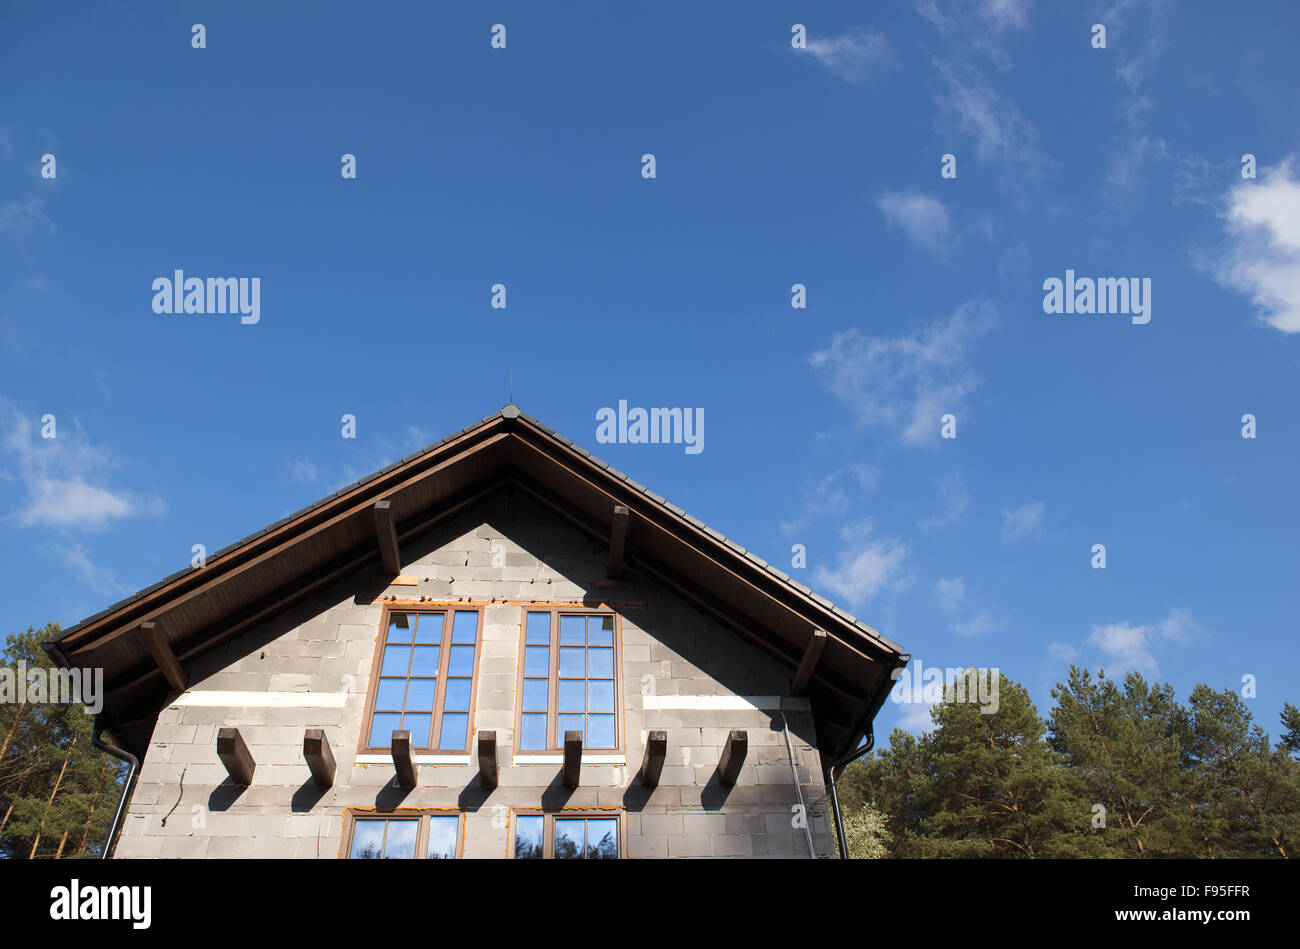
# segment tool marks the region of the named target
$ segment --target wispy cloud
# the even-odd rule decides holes
[[[320,474],[316,465],[308,459],[299,459],[287,460],[285,464],[290,481],[297,483],[312,484],[317,483],[320,479]]]
[[[91,445],[80,430],[64,422],[59,425],[56,438],[42,438],[31,418],[10,406],[0,404],[0,422],[3,426],[3,438],[0,444],[7,461],[0,477],[21,484],[25,495],[19,507],[7,515],[23,527],[44,526],[71,529],[101,529],[114,522],[128,517],[158,515],[166,512],[166,504],[158,496],[107,486],[106,473],[116,466],[108,453]]]
[[[79,543],[68,546],[55,545],[51,548],[63,561],[77,579],[96,593],[108,597],[122,597],[134,592],[117,581],[110,569],[94,563],[85,547]]]
[[[919,526],[924,532],[957,523],[963,518],[969,505],[969,494],[962,481],[959,472],[953,471],[941,477],[938,481],[938,492],[943,508],[943,512],[920,521]]]
[[[1127,621],[1092,626],[1086,643],[1099,649],[1107,666],[1124,671],[1134,670],[1154,676],[1160,673],[1154,650],[1158,645],[1168,642],[1187,644],[1201,629],[1188,610],[1174,608],[1165,619],[1155,624],[1133,624]]]
[[[966,365],[966,355],[973,342],[991,330],[997,320],[991,306],[984,302],[962,304],[947,320],[938,321],[917,332],[890,337],[867,336],[854,328],[834,335],[828,348],[813,353],[808,360],[829,390],[856,413],[859,425],[893,428],[904,443],[931,444],[938,442],[942,414],[963,412],[966,398],[981,384],[978,375]]]
[[[805,485],[800,513],[795,518],[780,525],[782,531],[788,535],[816,521],[834,517],[841,517],[849,511],[854,497],[859,498],[875,491],[881,477],[880,469],[864,464],[852,464],[843,466]]]
[[[1002,540],[1007,542],[1037,535],[1042,531],[1045,515],[1046,506],[1044,501],[1034,501],[1012,509],[1005,509],[1001,512],[1003,520],[1002,531]]]
[[[885,35],[877,31],[869,29],[858,29],[837,37],[809,37],[806,42],[806,49],[795,51],[810,56],[837,76],[849,82],[863,82],[874,72],[898,67],[899,63]]]
[[[1292,159],[1287,159],[1278,166],[1264,171],[1262,179],[1254,181],[1242,181],[1231,189],[1226,198],[1227,209],[1223,216],[1227,233],[1227,243],[1222,253],[1212,260],[1200,254],[1201,266],[1209,270],[1224,287],[1247,296],[1258,309],[1258,317],[1266,324],[1285,333],[1300,333],[1300,181],[1292,177]]]
[[[899,192],[886,192],[877,199],[876,204],[891,226],[901,228],[914,245],[945,257],[952,245],[953,234],[947,207],[939,199],[912,191]]]
[[[873,537],[873,525],[868,520],[844,528],[841,533],[847,545],[834,568],[819,566],[815,572],[816,583],[834,596],[856,608],[874,597],[889,585],[898,590],[907,584],[901,571],[908,552],[906,546],[896,539]]]
[[[956,612],[964,605],[965,587],[963,578],[959,576],[947,579],[942,578],[937,581],[934,592],[936,606],[942,612],[951,614]]]

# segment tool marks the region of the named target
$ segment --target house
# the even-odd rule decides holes
[[[97,744],[133,764],[111,838],[117,857],[790,857],[834,857],[834,775],[870,743],[872,721],[906,655],[879,633],[510,404],[501,411],[209,557],[67,630],[45,648],[62,667],[103,668],[108,695],[96,725]]]

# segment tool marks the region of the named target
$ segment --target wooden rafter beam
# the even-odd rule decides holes
[[[223,727],[218,730],[217,743],[217,755],[235,784],[242,787],[248,787],[254,782],[255,762],[239,730],[233,727]]]
[[[611,526],[609,558],[607,564],[607,577],[611,579],[620,579],[622,574],[624,549],[629,520],[629,508],[625,505],[614,505]]]
[[[375,501],[373,508],[375,525],[384,571],[393,574],[400,574],[400,556],[395,521],[389,499]]]
[[[498,786],[499,774],[496,735],[495,731],[480,731],[478,735],[477,745],[480,783],[484,789],[493,789]]]
[[[323,790],[332,786],[336,772],[336,762],[327,737],[323,729],[317,728],[310,728],[305,731],[303,753],[317,786]]]
[[[139,625],[139,636],[170,686],[178,692],[183,692],[188,688],[189,680],[164,632],[153,622],[144,622]]]
[[[565,732],[564,747],[564,758],[562,771],[564,786],[568,788],[575,788],[579,786],[582,751],[582,732],[574,730]]]
[[[399,786],[405,788],[413,788],[417,786],[418,780],[418,770],[415,765],[411,749],[410,730],[396,730],[392,733],[391,744],[391,750]]]
[[[733,787],[736,783],[747,752],[747,734],[745,730],[731,730],[729,734],[720,759],[718,769],[720,783],[725,787]]]
[[[666,757],[667,744],[666,731],[662,730],[655,730],[648,733],[642,770],[641,781],[643,786],[652,788],[657,787]]]
[[[828,635],[825,631],[815,630],[806,647],[791,685],[790,695],[795,696],[803,696],[828,639]]]

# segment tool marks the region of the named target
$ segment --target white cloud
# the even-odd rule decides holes
[[[940,200],[915,192],[885,192],[875,203],[891,226],[900,227],[914,245],[942,256],[946,255],[952,243],[952,230],[947,208]]]
[[[22,527],[43,526],[66,528],[100,529],[122,518],[163,514],[167,508],[159,497],[110,487],[104,484],[104,473],[115,466],[108,454],[90,445],[80,431],[64,423],[59,425],[56,438],[42,438],[31,418],[10,407],[0,407],[0,416],[5,416],[3,439],[0,445],[10,462],[0,476],[7,480],[16,480],[23,485],[26,495],[20,507],[9,515]]]
[[[22,242],[35,233],[47,230],[52,238],[55,234],[55,226],[51,219],[44,213],[44,201],[36,196],[29,196],[24,200],[11,200],[0,207],[0,234],[8,234]]]
[[[1035,126],[1025,118],[1016,105],[997,92],[976,68],[961,63],[935,60],[942,80],[942,91],[935,97],[940,109],[940,132],[947,132],[951,126],[974,141],[974,156],[982,162],[996,163],[1022,177],[1038,173],[1049,161],[1038,145],[1038,134]]]
[[[849,545],[840,555],[838,566],[832,569],[820,565],[815,572],[816,582],[839,599],[855,607],[871,599],[888,585],[893,584],[896,588],[907,581],[901,577],[903,563],[907,556],[907,547],[897,540],[871,537],[872,525],[868,522],[862,522],[845,528],[841,533]]]
[[[1001,628],[1002,623],[994,618],[988,611],[984,609],[970,620],[954,623],[952,629],[960,635],[968,637],[977,637]]]
[[[958,523],[964,516],[969,504],[969,495],[961,480],[959,472],[953,471],[938,480],[938,491],[943,507],[943,513],[926,518],[919,523],[919,527],[925,531]]]
[[[1204,264],[1224,287],[1247,296],[1258,309],[1258,317],[1268,325],[1285,333],[1300,333],[1300,180],[1292,177],[1292,159],[1287,159],[1281,165],[1265,171],[1261,180],[1242,181],[1229,191],[1224,218],[1229,240],[1221,258]]]
[[[1092,626],[1087,642],[1101,650],[1106,666],[1118,667],[1121,672],[1132,670],[1155,676],[1159,674],[1158,664],[1153,651],[1155,646],[1165,641],[1186,645],[1201,628],[1186,609],[1173,608],[1165,619],[1157,623],[1136,625],[1126,621]]]
[[[1003,541],[1011,541],[1035,535],[1041,532],[1045,514],[1045,501],[1034,501],[1013,509],[1004,509],[1001,513],[1003,518],[1002,537]]]
[[[937,582],[935,588],[935,594],[936,604],[941,611],[947,613],[955,613],[963,603],[965,592],[965,587],[963,578],[959,576],[949,579],[940,578]]]
[[[980,383],[979,377],[965,365],[965,355],[972,342],[991,330],[996,320],[992,307],[983,303],[965,303],[948,320],[935,323],[918,332],[891,337],[871,337],[852,329],[834,335],[829,348],[813,353],[808,360],[829,390],[857,414],[859,425],[893,428],[904,443],[921,444],[938,442],[942,414],[962,412],[966,398]]]
[[[966,33],[980,20],[998,30],[1027,26],[1031,0],[918,0],[917,11],[943,33],[955,31]]]
[[[922,733],[931,731],[935,728],[931,716],[932,709],[939,703],[915,702],[910,702],[903,705],[903,712],[895,725],[896,728],[918,735]]]
[[[320,475],[316,465],[308,459],[296,459],[285,462],[289,478],[292,482],[310,484],[319,481]]]
[[[57,545],[52,548],[80,581],[100,595],[112,597],[124,597],[133,591],[117,582],[111,570],[93,563],[87,550],[80,544],[69,546],[61,546]]]
[[[817,520],[844,515],[850,508],[852,495],[864,496],[875,490],[881,477],[880,469],[864,464],[850,464],[835,470],[805,486],[801,513],[795,518],[780,525],[782,531],[788,535]]]
[[[806,50],[797,50],[811,56],[837,76],[851,82],[863,82],[872,72],[895,67],[899,65],[887,39],[882,33],[868,29],[854,31],[841,36],[828,38],[807,38]]]

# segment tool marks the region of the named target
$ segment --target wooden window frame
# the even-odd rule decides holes
[[[445,616],[440,648],[436,690],[429,738],[431,745],[439,740],[452,642],[451,638],[455,612],[474,612],[478,614],[473,668],[471,673],[470,694],[465,747],[461,750],[412,747],[412,752],[422,756],[461,756],[472,754],[480,667],[483,651],[485,612],[483,605],[450,602],[436,603],[402,604],[398,603],[384,604],[374,651],[361,732],[358,739],[358,754],[391,754],[391,745],[373,746],[369,744],[390,617],[394,614],[441,614]]]
[[[344,825],[339,859],[350,859],[355,830],[358,822],[369,820],[402,820],[414,822],[418,824],[414,859],[428,859],[427,852],[431,822],[425,818],[436,817],[457,817],[456,839],[453,859],[463,859],[465,814],[454,808],[401,808],[390,810],[381,810],[357,808],[346,808],[344,814]]]
[[[575,606],[544,602],[521,606],[519,646],[517,658],[515,727],[514,732],[513,751],[517,760],[535,756],[553,756],[564,751],[562,735],[558,735],[558,674],[560,658],[559,619],[561,615],[607,615],[613,617],[613,663],[615,746],[608,748],[597,748],[586,745],[584,732],[583,754],[619,754],[625,751],[624,730],[622,642],[622,619],[619,611],[608,606]],[[542,749],[522,749],[523,704],[528,613],[548,612],[551,616],[551,630],[548,686],[547,747]]]
[[[507,859],[516,860],[515,849],[517,822],[520,817],[543,817],[542,860],[556,859],[554,855],[555,819],[614,819],[617,823],[617,859],[627,859],[627,846],[626,811],[620,808],[605,809],[588,807],[560,808],[539,808],[522,807],[511,809],[507,835]]]

